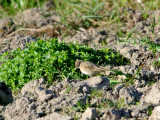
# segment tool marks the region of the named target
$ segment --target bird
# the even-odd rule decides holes
[[[104,68],[94,64],[94,63],[87,61],[80,60],[76,60],[75,63],[75,69],[79,68],[82,73],[86,75],[89,75],[91,79],[93,76],[97,76],[96,75],[106,71],[110,71],[108,69]]]

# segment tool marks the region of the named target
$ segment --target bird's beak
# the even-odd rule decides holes
[[[75,69],[75,72],[78,68],[77,66]]]

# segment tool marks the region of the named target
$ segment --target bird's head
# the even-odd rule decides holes
[[[82,60],[76,60],[75,63],[75,71],[78,67],[79,68],[80,65],[82,61],[83,62]]]

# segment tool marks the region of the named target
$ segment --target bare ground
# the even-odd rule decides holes
[[[110,78],[102,77],[95,77],[90,80],[78,81],[80,80],[67,80],[51,86],[47,88],[42,79],[29,82],[23,87],[18,96],[14,98],[13,102],[5,106],[0,106],[0,110],[2,115],[2,119],[11,120],[18,120],[22,119],[24,120],[37,119],[42,120],[53,119],[57,120],[66,119],[85,119],[83,120],[92,119],[102,119],[106,120],[115,119],[121,120],[126,119],[130,119],[134,120],[139,119],[147,119],[154,120],[158,118],[157,114],[159,114],[160,96],[159,82],[160,78],[160,67],[153,63],[159,60],[160,55],[159,51],[155,52],[150,48],[150,44],[160,45],[160,37],[158,19],[160,12],[159,10],[148,12],[149,16],[144,19],[140,11],[129,9],[127,16],[121,15],[122,24],[121,28],[116,24],[105,25],[104,21],[95,22],[99,24],[97,28],[91,26],[87,29],[82,27],[77,30],[71,30],[66,26],[61,24],[61,18],[55,11],[47,12],[38,8],[33,8],[27,10],[13,18],[5,18],[0,20],[0,33],[1,53],[15,49],[19,47],[22,49],[25,48],[25,43],[38,40],[34,37],[45,39],[48,39],[54,37],[58,37],[59,41],[72,42],[76,41],[80,44],[86,44],[94,48],[108,47],[120,52],[122,55],[130,60],[130,64],[125,66],[107,66],[108,68],[121,71],[125,74],[129,74],[137,77],[130,80],[126,83],[117,84],[115,87],[110,86]],[[157,23],[152,34],[152,27],[151,22],[153,22],[153,14],[155,14],[155,22]],[[116,77],[117,81],[122,81],[126,78],[123,74]],[[101,90],[101,94],[92,95],[92,89]],[[149,42],[146,42],[140,40],[147,37],[151,38]],[[87,106],[89,104],[88,108],[85,112],[80,106]],[[119,37],[119,28],[122,33],[126,34],[125,36]],[[78,106],[77,102],[83,104]],[[19,28],[18,26],[23,26],[23,28]]]

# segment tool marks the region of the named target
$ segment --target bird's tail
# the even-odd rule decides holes
[[[108,75],[112,72],[110,70],[106,68],[102,68],[102,72],[106,75]]]

